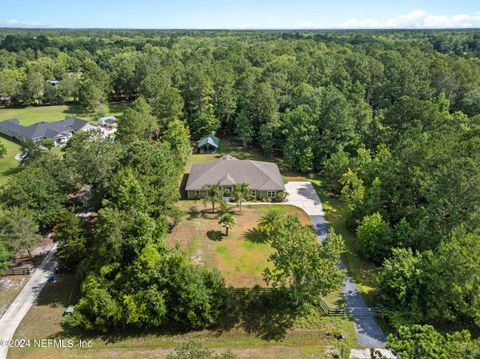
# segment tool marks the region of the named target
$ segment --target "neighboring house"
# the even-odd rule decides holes
[[[241,183],[247,183],[251,191],[251,195],[258,199],[267,198],[276,198],[278,192],[285,192],[285,186],[281,175],[278,166],[274,163],[249,160],[238,160],[237,158],[227,155],[213,162],[193,164],[187,182],[185,189],[189,199],[193,199],[201,197],[206,185],[219,184],[225,189],[225,196],[228,197],[234,184]]]
[[[0,133],[19,141],[26,141],[30,140],[34,142],[41,141],[48,138],[53,140],[56,145],[62,145],[66,143],[75,132],[92,130],[98,127],[85,120],[77,118],[65,118],[64,120],[53,122],[41,122],[26,126],[21,125],[17,119],[13,119],[0,122]]]
[[[197,145],[197,149],[199,153],[215,153],[218,151],[219,145],[219,138],[211,134],[208,135],[201,138]]]
[[[107,116],[109,117],[103,117],[98,119],[98,123],[102,126],[116,127],[117,125],[117,121],[116,117],[112,116]]]

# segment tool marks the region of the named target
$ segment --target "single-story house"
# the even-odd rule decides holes
[[[116,117],[112,116],[106,116],[108,117],[103,117],[98,119],[98,123],[102,126],[107,126],[116,127],[117,125],[117,121]]]
[[[210,134],[201,138],[197,145],[197,149],[199,153],[215,153],[218,151],[219,145],[219,138],[211,134]]]
[[[240,160],[229,155],[226,155],[217,160],[212,162],[193,164],[185,188],[189,199],[195,199],[201,197],[204,192],[207,185],[220,184],[224,189],[224,196],[228,198],[234,184],[241,183],[247,183],[250,188],[252,196],[258,199],[269,198],[276,198],[278,192],[285,192],[285,186],[278,167],[275,163],[249,160]]]
[[[19,141],[29,141],[37,142],[48,138],[53,140],[56,145],[63,145],[70,139],[75,132],[92,130],[96,128],[96,126],[85,120],[78,118],[65,118],[64,120],[52,122],[40,122],[27,126],[21,125],[17,119],[12,119],[0,122],[0,133]]]

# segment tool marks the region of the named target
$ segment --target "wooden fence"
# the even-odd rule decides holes
[[[20,268],[10,268],[6,270],[4,274],[7,275],[30,275],[32,271],[33,268],[31,267],[22,267]]]
[[[346,305],[334,307],[330,307],[322,298],[318,298],[316,305],[325,315],[330,316],[336,316],[338,317],[342,316],[346,317],[348,316],[352,317],[367,316],[380,316],[384,314],[385,308],[381,306],[377,306],[373,308],[367,307],[352,307],[348,308]],[[275,289],[271,288],[258,287],[260,288],[230,288],[230,291],[234,293],[240,293],[245,294],[250,291],[257,293],[266,294],[270,293]]]

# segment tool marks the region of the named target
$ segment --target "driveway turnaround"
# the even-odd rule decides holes
[[[8,341],[12,339],[17,328],[37,298],[39,294],[47,282],[49,277],[53,272],[57,262],[55,255],[56,248],[56,244],[54,244],[47,255],[44,259],[39,267],[35,271],[26,284],[4,314],[0,319],[0,359],[6,359],[8,350]]]
[[[351,277],[347,274],[343,289],[343,293],[349,312],[355,323],[358,335],[358,340],[361,345],[368,348],[384,348],[386,339],[382,330],[375,321],[375,317],[363,299]],[[310,182],[289,182],[285,185],[288,196],[288,204],[296,206],[304,210],[311,218],[316,234],[320,241],[324,240],[328,234],[329,226],[325,216],[321,202],[313,186]],[[340,266],[345,269],[343,261]]]

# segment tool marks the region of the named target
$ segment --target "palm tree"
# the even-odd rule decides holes
[[[220,219],[219,222],[226,230],[226,235],[227,237],[229,233],[229,229],[233,227],[236,223],[236,221],[234,217],[231,213],[224,213]]]
[[[233,196],[235,200],[239,205],[240,211],[241,213],[242,206],[242,202],[245,201],[248,194],[250,190],[249,185],[246,183],[242,182],[242,183],[235,184],[233,187]]]
[[[258,228],[260,232],[267,236],[271,236],[276,231],[280,224],[283,217],[280,211],[276,209],[274,209],[266,212],[261,218],[258,224]]]
[[[223,202],[223,188],[218,184],[211,184],[213,185],[208,185],[204,187],[203,201],[205,205],[209,202],[211,203],[212,207],[212,211],[214,214],[216,204]]]

